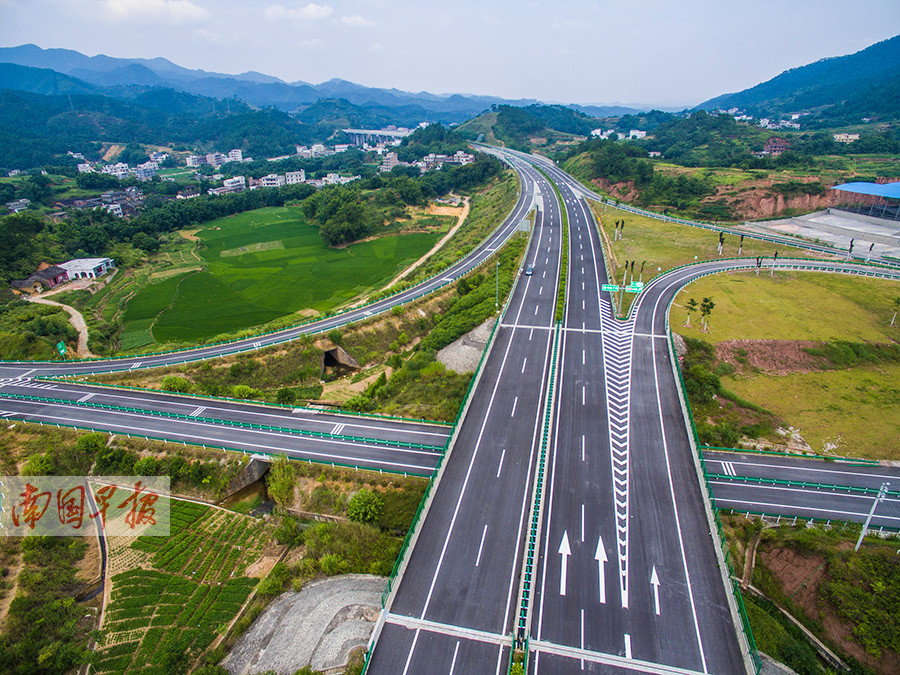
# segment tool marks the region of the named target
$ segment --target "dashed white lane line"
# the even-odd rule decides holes
[[[514,403],[513,404],[511,413],[511,417],[515,416],[516,407],[517,407],[518,398],[517,395],[514,399]]]
[[[522,368],[521,373],[524,373],[526,368],[527,363],[527,359],[526,357],[523,361],[523,365]]]
[[[501,457],[500,458],[496,475],[497,478],[499,478],[502,468],[503,462],[505,455],[505,448],[504,448],[501,453]]]
[[[485,524],[484,527],[481,539],[475,564],[476,567],[478,567],[480,563],[480,559],[482,554],[484,542],[485,540],[487,528],[487,524]]]
[[[630,634],[625,633],[624,636],[625,658],[630,659],[632,658],[632,654],[631,639]]]
[[[411,645],[408,657],[406,661],[405,666],[403,671],[403,675],[407,674],[412,657],[419,635],[420,629],[417,628],[415,632],[413,641]]]
[[[459,647],[461,641],[457,641],[455,647],[453,657],[450,668],[449,675],[453,675]]]

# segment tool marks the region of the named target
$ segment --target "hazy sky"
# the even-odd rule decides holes
[[[371,86],[440,93],[472,93],[570,103],[635,103],[667,105],[694,104],[713,96],[743,89],[791,68],[822,58],[852,53],[900,32],[900,0],[617,0],[565,0],[533,2],[506,0],[229,0],[0,0],[0,47],[28,43],[120,57],[165,57],[185,67],[232,73],[254,70],[286,79],[317,83],[336,77]]]

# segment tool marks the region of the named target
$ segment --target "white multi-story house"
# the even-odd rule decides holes
[[[80,173],[90,173],[93,171],[92,167],[90,163],[84,162],[86,163],[81,163],[77,165],[77,168]]]
[[[194,167],[198,167],[202,164],[206,164],[206,157],[204,157],[193,155],[188,155],[185,160],[187,166]]]
[[[647,132],[640,130],[632,129],[629,133],[629,140],[639,139],[643,139],[647,136]]]
[[[285,177],[282,175],[274,174],[270,174],[259,179],[259,187],[268,188],[276,188],[285,185]]]
[[[292,172],[286,172],[284,176],[286,185],[290,185],[299,184],[305,182],[305,170],[301,170]]]
[[[246,189],[246,180],[244,176],[235,176],[235,177],[223,180],[223,187],[227,188],[233,191],[241,190]]]
[[[856,133],[837,133],[833,135],[833,139],[835,142],[844,143],[848,144],[856,141],[860,139],[860,134]]]
[[[326,153],[326,147],[322,144],[313,144],[310,149],[311,155],[314,157],[324,156]]]
[[[229,151],[228,156],[228,161],[232,161],[241,162],[243,159],[242,151],[239,149],[233,149]]]

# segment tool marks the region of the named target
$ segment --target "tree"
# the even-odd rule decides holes
[[[703,329],[702,327],[703,332],[709,332],[708,323],[708,318],[715,306],[715,304],[710,297],[704,297],[700,306],[700,311],[702,319]]]
[[[894,314],[891,321],[890,326],[894,326],[897,315],[900,310],[900,297],[896,297],[893,304],[894,306]]]
[[[687,316],[684,326],[690,326],[690,318],[691,314],[698,309],[698,304],[694,298],[690,298],[685,305],[685,308]]]

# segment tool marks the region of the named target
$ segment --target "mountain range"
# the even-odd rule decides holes
[[[183,68],[164,58],[142,59],[115,58],[103,55],[89,56],[68,49],[44,49],[32,44],[20,46],[0,48],[0,63],[52,71],[64,77],[55,77],[47,72],[33,73],[34,83],[29,86],[27,72],[5,69],[0,75],[0,88],[11,88],[46,94],[89,93],[122,96],[133,94],[135,87],[161,87],[219,99],[236,98],[256,107],[274,107],[290,112],[301,110],[321,99],[343,99],[355,105],[394,108],[414,108],[420,111],[420,120],[458,124],[497,104],[524,106],[539,103],[533,99],[508,100],[497,97],[460,94],[411,93],[395,89],[372,88],[339,79],[313,84],[301,81],[291,82],[253,71],[235,75]],[[620,115],[637,110],[621,106],[588,106],[582,111],[594,116]]]

